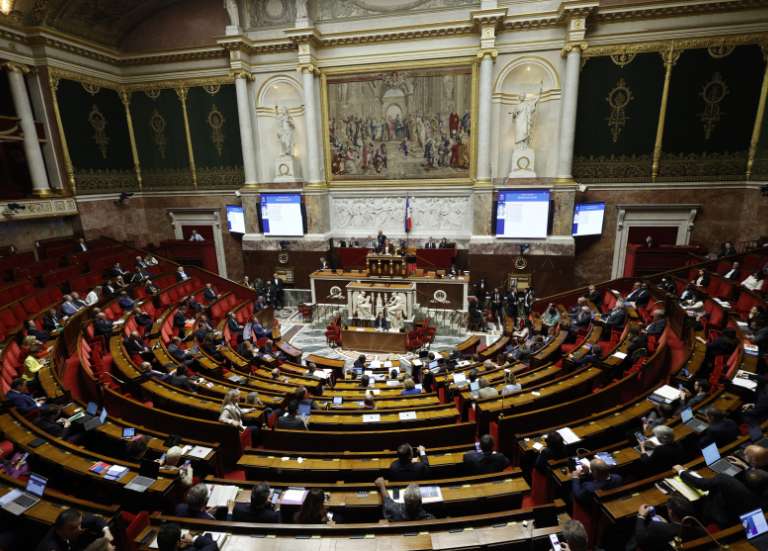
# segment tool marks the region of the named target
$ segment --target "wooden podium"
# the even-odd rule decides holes
[[[405,258],[398,255],[390,255],[386,254],[368,253],[366,260],[369,275],[378,276],[403,276],[407,275]]]

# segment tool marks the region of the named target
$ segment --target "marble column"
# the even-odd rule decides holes
[[[562,100],[558,155],[557,179],[561,181],[572,181],[572,169],[575,138],[577,106],[582,46],[577,44],[567,47],[564,89]]]
[[[307,162],[307,167],[308,173],[306,179],[307,183],[318,183],[322,181],[321,177],[320,164],[321,160],[320,153],[320,145],[318,139],[318,119],[315,88],[315,71],[313,65],[306,65],[301,67],[305,113],[306,133],[307,145],[306,149],[308,157]]]
[[[480,64],[479,75],[478,102],[477,141],[477,155],[476,178],[479,181],[489,182],[491,178],[490,153],[491,133],[491,109],[493,68],[495,54],[486,51],[479,53],[482,57]]]
[[[28,72],[28,68],[12,63],[7,63],[8,74],[12,97],[17,116],[19,117],[24,141],[24,148],[33,188],[33,194],[39,196],[46,196],[51,193],[48,178],[29,97],[26,86],[24,73]]]
[[[245,186],[257,186],[257,176],[252,124],[247,85],[248,74],[241,71],[235,75],[235,84],[237,100],[239,126],[243,159],[245,182]]]

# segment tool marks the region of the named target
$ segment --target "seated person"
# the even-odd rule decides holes
[[[307,494],[304,501],[299,509],[295,514],[292,521],[297,524],[327,524],[331,519],[326,507],[326,494],[322,489],[316,488],[311,488]]]
[[[416,395],[421,394],[421,389],[417,388],[415,383],[412,378],[406,378],[403,384],[404,388],[400,394],[403,395]],[[362,376],[366,378],[366,375]]]
[[[41,345],[36,342],[31,345],[29,352],[24,361],[24,370],[21,377],[26,383],[34,385],[34,388],[38,388],[38,373],[44,366],[43,362],[39,361],[35,355],[41,350]]]
[[[592,320],[592,312],[591,308],[587,305],[582,305],[572,320],[572,327],[577,330],[588,327]]]
[[[685,452],[681,445],[675,441],[675,435],[673,430],[666,425],[657,425],[652,430],[654,436],[661,444],[650,450],[646,450],[646,439],[639,442],[641,453],[641,463],[649,474],[667,470],[680,463],[685,461]]]
[[[175,516],[208,520],[216,520],[211,511],[207,509],[207,504],[209,497],[209,490],[205,483],[198,483],[189,489],[186,496],[185,502],[176,506]]]
[[[62,298],[62,302],[60,306],[60,310],[63,317],[67,318],[73,316],[80,308],[74,303],[72,295],[64,295]]]
[[[135,301],[128,295],[127,291],[121,291],[119,296],[118,303],[121,308],[122,308],[123,312],[127,312],[133,309],[135,305]]]
[[[704,359],[704,365],[710,370],[715,359],[720,356],[727,357],[731,355],[738,345],[738,341],[736,333],[733,328],[728,327],[723,330],[722,334],[707,344],[706,353]]]
[[[193,485],[194,477],[193,468],[189,462],[180,465],[183,454],[183,449],[179,446],[173,446],[166,451],[164,460],[161,460],[161,464],[165,469],[177,472],[179,483],[185,488],[189,488]]]
[[[109,338],[113,334],[114,326],[112,320],[108,319],[104,312],[99,312],[96,316],[93,323],[94,331],[94,336],[100,336]]]
[[[604,323],[602,335],[603,341],[610,337],[611,330],[619,330],[623,327],[627,317],[624,301],[618,300],[615,306],[603,320]]]
[[[185,280],[189,279],[189,277],[186,273],[183,266],[179,266],[176,271],[176,277],[177,281],[185,281]]]
[[[603,460],[595,458],[591,460],[588,469],[581,464],[571,473],[572,481],[572,490],[573,498],[583,503],[587,503],[596,493],[599,490],[605,490],[617,487],[623,485],[623,480],[621,476],[617,474],[611,473],[609,467]]]
[[[666,326],[665,311],[660,309],[657,309],[652,312],[652,321],[645,328],[645,334],[653,336],[658,336],[662,334]]]
[[[541,321],[546,327],[551,328],[557,324],[560,320],[560,314],[556,306],[552,303],[550,303],[545,311],[541,316]]]
[[[182,348],[182,343],[180,337],[173,337],[167,348],[167,351],[170,356],[180,364],[190,367],[197,364],[196,356],[191,352]]]
[[[59,513],[52,526],[34,549],[38,551],[53,551],[82,549],[95,539],[102,537],[112,538],[106,519],[98,515],[86,514],[72,508],[68,508]],[[25,549],[31,549],[31,546],[24,546]]]
[[[149,347],[145,345],[143,340],[140,336],[138,332],[134,330],[123,340],[123,344],[127,353],[131,356],[138,355],[145,361],[154,361],[154,355]]]
[[[272,505],[269,501],[270,493],[270,486],[265,482],[259,482],[254,485],[251,491],[250,503],[236,503],[232,512],[231,520],[237,522],[265,523],[274,524],[280,523],[280,513],[274,509]]]
[[[38,329],[38,328],[34,320],[28,320],[24,323],[26,334],[29,335],[34,336],[38,341],[43,342],[50,340],[52,338],[48,331]]]
[[[633,284],[633,289],[625,298],[625,302],[634,307],[643,307],[648,304],[650,298],[650,294],[646,283],[640,282],[638,281]]]
[[[231,334],[236,335],[241,335],[243,332],[244,326],[240,324],[237,320],[235,313],[231,311],[227,313],[227,326]]]
[[[485,434],[480,438],[479,445],[479,451],[476,450],[468,452],[463,455],[463,467],[465,472],[470,476],[474,475],[487,474],[503,471],[511,464],[505,455],[494,451],[495,440],[489,434]]]
[[[53,333],[58,331],[62,328],[62,324],[60,319],[55,309],[51,308],[43,316],[42,321],[42,325],[43,329],[49,333]]]
[[[588,364],[600,366],[602,363],[602,347],[598,344],[589,345],[589,352],[580,358],[576,359],[570,354],[569,357],[575,366],[580,367]]]
[[[196,386],[192,381],[188,375],[187,368],[185,365],[179,365],[173,373],[166,378],[166,382],[171,385],[191,392],[195,391]]]
[[[203,297],[209,304],[214,301],[219,299],[220,296],[213,287],[211,283],[206,283],[205,288],[203,292]]]
[[[595,285],[589,285],[585,297],[597,308],[598,312],[602,310],[603,292],[599,290],[597,290]]]
[[[534,463],[534,467],[542,474],[547,475],[550,471],[548,462],[551,460],[555,461],[567,457],[567,449],[563,437],[557,431],[552,431],[544,435],[542,443],[544,446],[539,450]]]
[[[177,551],[183,549],[193,549],[197,551],[219,551],[218,545],[213,539],[211,534],[205,534],[195,537],[189,534],[182,535],[181,529],[179,525],[174,523],[167,523],[160,526],[157,536],[157,546],[159,551]]]
[[[284,415],[280,416],[277,420],[276,426],[278,429],[305,430],[308,428],[306,423],[302,418],[297,415],[298,411],[298,406],[299,404],[297,400],[293,399],[288,402],[287,409]]]
[[[154,323],[154,320],[146,311],[135,308],[133,316],[135,321],[138,326],[144,328],[145,334],[149,332],[152,327]]]
[[[403,444],[398,447],[397,454],[397,459],[390,464],[388,472],[388,478],[393,481],[405,481],[420,480],[428,478],[429,470],[429,463],[424,446],[417,447],[419,457],[417,461],[414,457],[413,449],[410,444]]]
[[[696,523],[681,524],[684,517],[696,517],[696,511],[692,503],[680,495],[672,495],[667,500],[666,507],[668,520],[666,520],[657,513],[653,513],[653,508],[645,503],[639,507],[635,525],[634,535],[626,549],[667,549],[677,537],[685,542],[707,535]]]
[[[734,261],[730,269],[723,274],[723,278],[729,280],[740,280],[740,265],[738,261]]]
[[[39,412],[46,408],[46,405],[40,405],[34,398],[28,390],[26,382],[21,378],[16,378],[11,383],[9,391],[5,395],[6,400],[22,414],[26,414],[34,412]]]
[[[755,292],[759,292],[763,290],[764,284],[764,276],[761,271],[757,270],[751,274],[741,282],[741,286],[751,291]]]
[[[408,485],[403,493],[403,503],[401,504],[394,501],[389,495],[386,488],[386,482],[381,476],[375,480],[375,484],[378,490],[382,500],[383,515],[385,519],[391,522],[403,521],[426,520],[435,518],[423,509],[420,489],[418,485],[414,484]]]
[[[700,435],[699,442],[699,449],[703,448],[712,443],[716,443],[719,448],[732,442],[738,438],[740,433],[738,424],[733,420],[727,417],[724,411],[713,405],[708,407],[705,412],[705,416],[709,427]]]

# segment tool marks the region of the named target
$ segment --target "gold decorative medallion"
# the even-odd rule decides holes
[[[636,53],[621,52],[610,56],[613,63],[621,68],[623,68],[634,60],[636,56]]]
[[[93,96],[94,96],[99,93],[101,87],[92,83],[82,82],[81,81],[81,85],[86,92]]]
[[[623,78],[620,78],[613,89],[609,93],[606,99],[611,109],[610,117],[607,117],[608,125],[611,131],[613,144],[617,142],[629,118],[626,113],[626,106],[635,98]]]
[[[220,84],[211,84],[207,85],[203,85],[202,87],[206,93],[207,93],[212,96],[216,95],[220,90],[221,86]]]
[[[705,137],[708,140],[725,113],[721,112],[720,105],[723,100],[730,92],[720,73],[716,71],[710,81],[705,84],[699,94],[705,104],[704,111],[699,113],[699,117],[703,124]]]
[[[155,108],[150,118],[149,124],[154,136],[154,142],[160,153],[162,159],[165,159],[167,140],[165,133],[166,125],[166,121],[159,112]]]
[[[278,262],[281,264],[287,264],[288,260],[289,260],[289,256],[287,252],[280,252],[278,255]]]
[[[223,147],[225,138],[223,132],[223,127],[225,122],[225,118],[221,112],[214,103],[207,117],[208,124],[211,129],[211,139],[218,153],[218,156],[221,157],[223,152]]]
[[[145,93],[150,99],[155,100],[159,97],[162,91],[161,89],[147,89],[149,90],[145,90]]]
[[[107,159],[107,148],[110,140],[105,131],[107,124],[106,119],[95,104],[94,104],[88,116],[88,121],[94,131],[93,139],[99,148],[103,159]]]
[[[719,43],[711,45],[707,48],[708,53],[712,58],[719,59],[724,58],[731,54],[735,49],[735,45],[731,44],[727,44],[724,42]]]
[[[527,260],[522,256],[518,256],[514,261],[514,265],[517,270],[524,270],[527,266]]]

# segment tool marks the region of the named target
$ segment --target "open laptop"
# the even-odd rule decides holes
[[[759,551],[763,551],[768,550],[768,523],[766,523],[765,515],[762,509],[756,509],[747,513],[740,515],[740,519],[745,531],[748,543]]]
[[[700,420],[695,417],[691,408],[686,406],[681,412],[681,418],[682,422],[693,430],[698,433],[704,432],[709,426],[707,423]]]
[[[108,415],[106,408],[101,408],[103,409],[98,417],[94,416],[89,417],[84,423],[83,427],[85,431],[90,431],[105,423]]]
[[[148,459],[142,459],[140,463],[139,474],[124,488],[138,492],[144,492],[158,479],[160,464],[154,460]]]
[[[298,415],[304,417],[309,416],[310,414],[311,409],[311,405],[308,403],[300,403],[298,407]]]
[[[35,473],[31,473],[27,482],[26,488],[26,492],[19,492],[18,495],[9,502],[4,504],[2,508],[18,517],[20,515],[39,502],[43,495],[47,484],[47,479]]]
[[[712,443],[701,450],[707,466],[712,470],[718,473],[733,476],[739,473],[741,469],[732,464],[728,460],[721,457],[718,449],[716,443]]]

